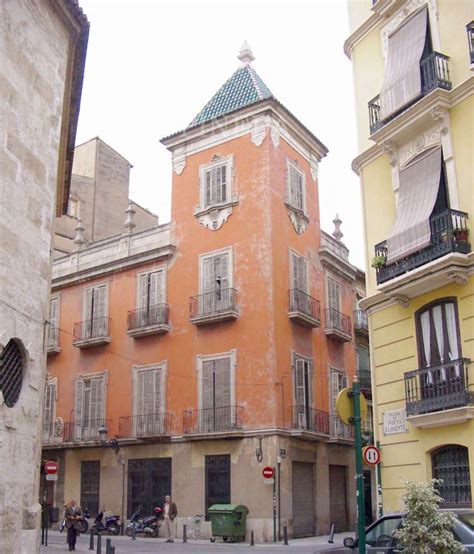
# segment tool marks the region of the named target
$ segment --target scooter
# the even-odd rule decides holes
[[[120,531],[120,515],[114,515],[106,517],[104,523],[104,511],[100,511],[95,518],[92,530],[95,534],[99,533],[108,532],[112,535],[119,535]]]
[[[82,511],[82,515],[80,516],[79,523],[79,532],[82,533],[86,533],[88,529],[88,522],[87,520],[91,517],[87,508],[86,508]],[[61,531],[62,533],[66,526],[66,520],[65,515],[64,517],[59,528],[60,533]],[[66,510],[67,506],[65,506]]]
[[[138,508],[131,517],[129,522],[125,530],[126,536],[132,537],[133,535],[142,534],[156,538],[159,533],[159,525],[158,520],[163,510],[159,507],[154,507],[154,515],[148,516],[141,518],[139,516],[141,512],[141,506]]]

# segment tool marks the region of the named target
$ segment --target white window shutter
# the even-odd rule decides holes
[[[94,309],[95,313],[94,317],[98,318],[102,318],[107,317],[107,299],[106,297],[107,289],[106,285],[101,285],[101,286],[94,288]]]
[[[214,258],[206,258],[203,260],[202,291],[205,294],[210,292],[214,292],[215,288],[214,269]]]
[[[295,382],[295,402],[297,406],[305,406],[305,392],[304,373],[305,361],[302,359],[295,359],[295,372],[294,376]]]
[[[207,207],[211,205],[212,201],[211,195],[212,193],[212,170],[206,170],[205,173],[204,194],[204,206]]]
[[[308,391],[309,407],[313,407],[314,403],[313,394],[313,364],[309,361],[305,363],[307,363],[308,385]]]
[[[77,439],[81,439],[81,432],[83,421],[84,416],[83,412],[84,396],[84,382],[81,380],[76,381],[75,390],[75,435]]]
[[[149,303],[148,302],[148,284],[149,274],[142,274],[139,278],[139,308],[147,308]]]
[[[225,202],[227,201],[228,181],[227,176],[228,178],[227,171],[227,165],[223,165],[220,167],[221,173],[221,202]]]
[[[145,414],[145,371],[138,371],[136,374],[136,383],[135,387],[136,391],[136,415],[141,416]]]
[[[231,402],[230,379],[230,358],[224,358],[214,361],[215,385],[215,405],[218,407],[229,407]]]
[[[335,415],[335,402],[340,389],[339,380],[339,373],[335,371],[334,371],[332,372],[331,373],[331,396],[332,400],[333,412]]]
[[[55,394],[55,384],[51,383],[46,385],[45,390],[44,413],[43,425],[44,433],[49,439],[52,433],[53,421],[54,414]]]
[[[150,296],[149,303],[150,307],[155,306],[163,302],[163,271],[158,271],[150,274]]]
[[[53,327],[58,327],[59,319],[59,300],[56,296],[56,298],[52,298],[50,302],[50,314],[49,318],[50,326]]]
[[[328,301],[329,307],[339,312],[340,312],[340,292],[339,283],[332,278],[328,277],[327,281],[328,289]]]
[[[203,361],[202,364],[202,409],[208,409],[213,407],[214,394],[213,379],[213,369],[214,361]]]
[[[154,385],[155,392],[154,401],[154,414],[158,414],[164,411],[164,406],[162,406],[162,369],[158,369],[153,371],[155,384]]]
[[[90,406],[90,417],[92,425],[94,426],[98,424],[97,420],[102,417],[101,402],[102,391],[101,388],[102,383],[102,379],[96,379],[91,379],[90,387],[91,385]]]
[[[220,268],[220,274],[219,274],[221,286],[221,290],[229,289],[229,257],[228,252],[219,256]]]

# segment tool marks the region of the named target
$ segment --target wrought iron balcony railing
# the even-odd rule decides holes
[[[323,434],[329,434],[329,414],[326,412],[318,410],[302,405],[292,406],[292,429],[298,429]]]
[[[411,416],[441,411],[474,404],[474,383],[469,383],[468,366],[471,360],[462,358],[438,365],[411,371],[404,374],[405,385],[406,407],[407,415]]]
[[[80,322],[74,324],[74,328],[73,332],[74,338],[73,344],[76,346],[86,346],[90,344],[95,345],[110,342],[109,330],[110,324],[110,317],[99,317]]]
[[[397,277],[447,254],[455,252],[466,254],[471,253],[471,246],[469,242],[469,231],[467,227],[468,214],[456,210],[449,209],[430,217],[431,238],[429,245],[419,251],[399,260],[384,265],[376,269],[376,277],[378,285]],[[375,256],[387,259],[387,241],[375,245]]]
[[[352,326],[350,317],[333,308],[327,308],[325,311],[325,334],[331,336],[339,340],[346,341],[350,341],[352,338]]]
[[[242,429],[242,422],[243,406],[223,406],[221,407],[193,410],[186,410],[183,414],[183,430],[185,434],[197,434],[215,432],[228,432]]]
[[[44,422],[43,425],[43,431],[42,440],[43,444],[53,444],[55,441],[55,427],[53,422]]]
[[[470,58],[470,63],[474,65],[474,20],[469,23],[466,26],[469,50]]]
[[[353,313],[353,320],[354,330],[363,334],[367,334],[368,330],[368,323],[367,314],[362,310],[355,310]]]
[[[171,431],[171,414],[162,412],[164,413],[144,414],[133,416],[125,416],[119,418],[119,430],[118,437],[123,438],[148,437],[164,435],[169,435]]]
[[[190,298],[190,321],[197,324],[204,324],[222,321],[228,319],[234,319],[238,317],[237,300],[237,291],[232,288],[228,288],[199,295]]]
[[[370,134],[373,134],[417,101],[424,96],[436,88],[441,88],[447,90],[451,90],[452,84],[450,79],[448,63],[449,57],[437,52],[432,52],[430,55],[420,61],[420,66],[421,84],[422,84],[420,96],[415,99],[390,116],[382,120],[381,114],[380,94],[368,102]]]
[[[127,319],[128,327],[128,334],[134,336],[138,336],[165,332],[169,330],[169,304],[161,303],[156,305],[150,306],[129,311]]]
[[[102,418],[96,419],[87,419],[68,422],[64,422],[62,434],[62,442],[72,443],[89,442],[99,442],[99,436],[98,429],[104,426],[108,429],[110,429],[110,419]]]
[[[299,289],[291,289],[289,292],[289,317],[305,326],[312,327],[316,327],[320,325],[320,302]]]
[[[347,425],[341,421],[338,415],[330,415],[330,436],[335,439],[352,440],[354,439],[354,427],[351,425]]]
[[[370,370],[366,369],[363,369],[359,368],[358,371],[358,375],[360,384],[360,388],[364,393],[371,392],[371,374]]]

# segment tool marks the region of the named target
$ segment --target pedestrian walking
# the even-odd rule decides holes
[[[69,548],[69,551],[74,551],[76,543],[78,531],[80,530],[80,525],[79,521],[82,515],[82,512],[80,508],[77,504],[75,499],[71,499],[69,503],[66,508],[65,514],[67,531],[67,536]]]
[[[165,527],[167,538],[166,542],[170,543],[174,543],[175,533],[175,526],[176,522],[175,520],[178,512],[176,504],[171,500],[171,495],[165,495],[165,502],[163,510]]]

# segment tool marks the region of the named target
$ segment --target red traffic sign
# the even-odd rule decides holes
[[[274,470],[272,467],[268,466],[267,466],[263,468],[262,473],[263,477],[266,479],[270,479],[274,477]]]
[[[379,464],[381,459],[381,453],[379,449],[374,445],[370,445],[363,448],[362,453],[363,460],[366,465],[371,466],[375,466]]]
[[[51,474],[49,475],[55,474],[58,472],[59,466],[57,462],[53,461],[47,461],[44,467],[46,474]]]

